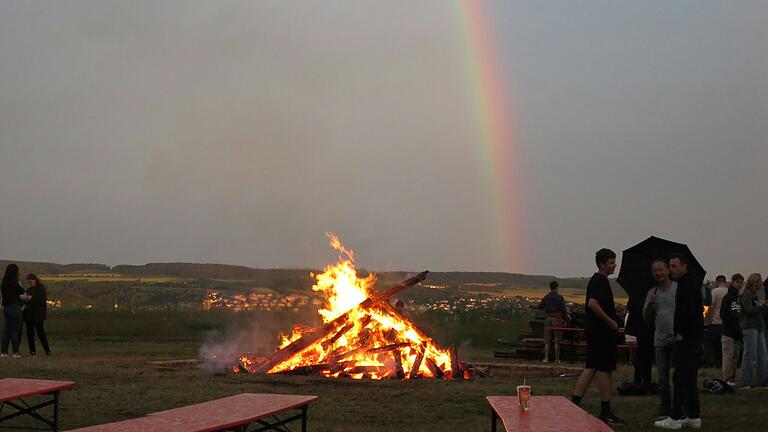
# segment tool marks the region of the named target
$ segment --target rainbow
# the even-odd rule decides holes
[[[467,73],[469,78],[476,133],[487,175],[486,180],[491,191],[496,225],[500,231],[498,247],[504,257],[504,270],[520,272],[527,268],[525,231],[523,222],[517,149],[519,140],[515,126],[511,103],[507,98],[510,94],[504,86],[498,62],[498,53],[494,45],[492,20],[483,0],[456,0],[467,61]]]

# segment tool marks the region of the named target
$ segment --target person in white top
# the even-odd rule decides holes
[[[727,281],[725,275],[718,275],[715,281],[716,287],[712,291],[712,302],[707,311],[705,319],[711,323],[707,328],[704,344],[705,350],[704,354],[705,360],[713,366],[719,366],[722,358],[722,320],[720,315],[720,311],[723,299],[728,292],[727,285]]]

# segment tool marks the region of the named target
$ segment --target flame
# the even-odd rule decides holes
[[[320,340],[270,369],[267,373],[285,372],[301,367],[317,367],[320,374],[330,377],[348,376],[358,380],[365,377],[375,379],[394,377],[409,378],[413,376],[435,377],[436,373],[451,375],[451,352],[440,347],[408,319],[386,303],[365,307],[358,306],[376,291],[372,290],[377,278],[374,274],[359,278],[355,265],[354,253],[344,247],[337,236],[327,233],[331,247],[339,253],[338,262],[325,267],[322,273],[314,275],[315,283],[311,289],[323,294],[324,304],[318,311],[324,323],[328,323],[349,311],[349,319],[336,327]],[[313,329],[297,325],[290,335],[282,335],[279,348],[283,348]],[[256,363],[250,357],[244,356],[240,358],[240,366],[246,370],[252,370]],[[413,371],[416,362],[420,362],[417,369]]]

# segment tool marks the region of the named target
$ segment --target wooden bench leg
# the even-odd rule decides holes
[[[302,408],[302,416],[301,423],[302,421],[301,430],[302,432],[306,432],[307,430],[307,423],[308,409],[308,405],[304,405]]]
[[[52,428],[53,432],[57,432],[58,431],[59,409],[59,391],[55,391],[54,393],[53,416],[53,423]]]
[[[491,431],[493,432],[497,432],[497,419],[498,417],[495,411],[491,407]]]

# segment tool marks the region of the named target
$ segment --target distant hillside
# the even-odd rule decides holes
[[[197,278],[231,280],[260,280],[264,279],[306,277],[311,270],[295,269],[258,269],[244,266],[220,264],[194,263],[150,263],[143,265],[119,265],[112,268],[112,272],[128,275],[161,275],[185,278]]]
[[[78,273],[107,273],[111,271],[110,267],[103,264],[89,263],[67,264],[61,264],[42,262],[14,261],[4,260],[0,260],[0,271],[4,271],[6,266],[11,263],[17,264],[20,269],[20,273],[24,278],[28,273],[43,274],[55,274]]]
[[[118,265],[112,268],[103,264],[61,264],[41,262],[26,262],[12,261],[20,266],[22,275],[31,272],[42,274],[91,273],[114,273],[131,276],[168,276],[181,278],[230,281],[248,281],[249,285],[275,288],[279,291],[308,289],[313,283],[308,273],[318,270],[302,269],[261,269],[236,265],[197,263],[150,263],[142,265]],[[557,280],[562,288],[584,289],[589,278],[561,278],[545,275],[530,275],[496,272],[431,272],[424,285],[462,290],[502,294],[511,290],[524,289],[546,289],[550,281]],[[383,272],[377,274],[381,285],[387,285],[406,278],[414,274],[406,272]],[[615,296],[625,296],[623,290],[614,281],[613,285]],[[3,268],[11,261],[0,261]]]

